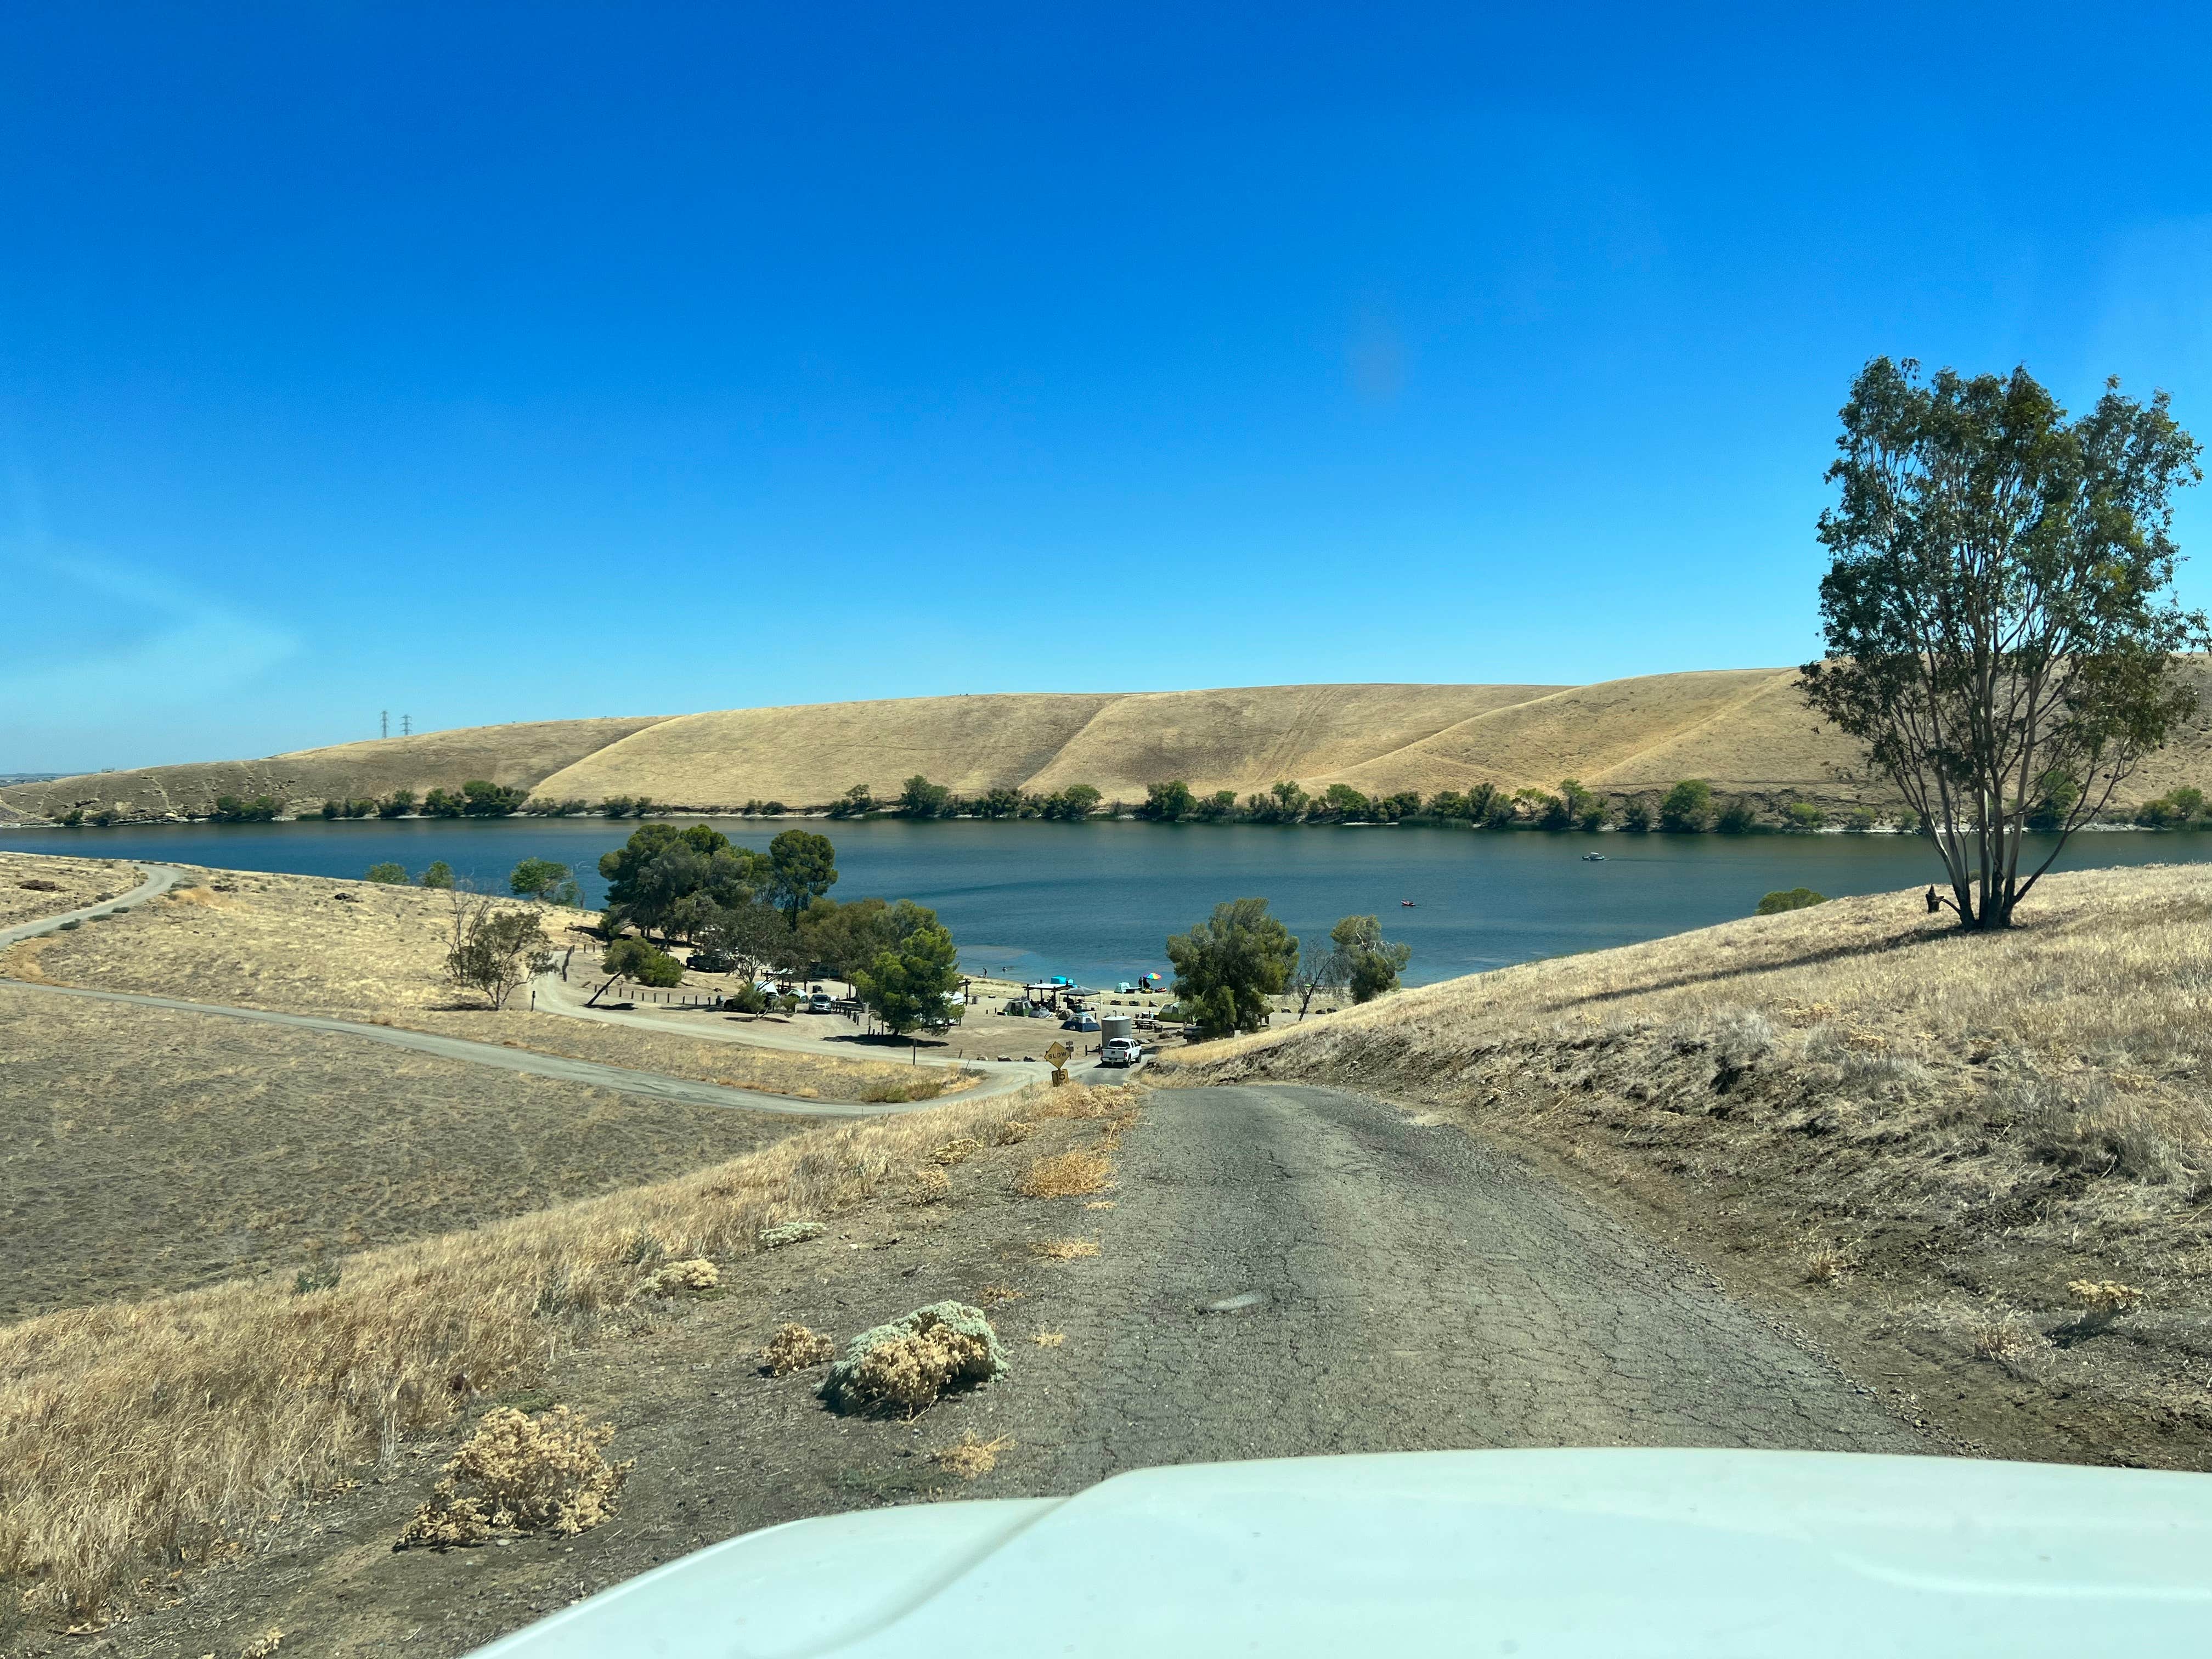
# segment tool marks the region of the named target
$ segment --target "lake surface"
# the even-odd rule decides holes
[[[1344,914],[1379,914],[1388,935],[1413,946],[1408,982],[1432,981],[1535,958],[1636,942],[1752,914],[1765,892],[1804,885],[1832,897],[1926,884],[1941,866],[1918,838],[1888,836],[1682,836],[1487,832],[1436,828],[1346,828],[875,820],[805,823],[834,840],[841,876],[833,897],[907,897],[935,908],[954,933],[969,970],[1070,975],[1091,983],[1166,968],[1164,939],[1203,918],[1216,901],[1260,895],[1301,936],[1323,933]],[[372,863],[396,860],[415,875],[440,858],[471,881],[501,890],[516,862],[537,855],[571,866],[594,905],[604,896],[596,860],[627,838],[635,823],[595,819],[336,821],[248,825],[158,825],[76,830],[0,829],[0,848],[156,860],[260,871],[358,878]],[[2101,832],[2076,836],[2058,868],[2212,860],[2212,834]],[[735,843],[763,848],[786,823],[712,820]]]

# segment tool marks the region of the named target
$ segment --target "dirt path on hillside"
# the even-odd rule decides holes
[[[725,1274],[724,1289],[565,1358],[532,1407],[564,1401],[618,1427],[611,1455],[636,1459],[617,1519],[572,1540],[532,1537],[502,1547],[394,1553],[390,1544],[474,1415],[403,1448],[396,1468],[356,1492],[292,1512],[263,1554],[196,1579],[172,1608],[121,1625],[77,1651],[106,1659],[219,1650],[272,1626],[316,1654],[454,1656],[550,1610],[718,1540],[806,1516],[943,1497],[1008,1498],[1068,1492],[1127,1468],[1183,1462],[1346,1452],[1573,1444],[1674,1445],[1939,1452],[1952,1448],[1899,1419],[1803,1343],[1727,1297],[1699,1271],[1456,1128],[1342,1091],[1270,1085],[1155,1093],[1115,1149],[1116,1182],[1104,1197],[1021,1198],[1016,1179],[1032,1159],[1094,1140],[1099,1124],[1047,1122],[1026,1146],[984,1147],[951,1170],[951,1194],[927,1206],[890,1198],[847,1214],[820,1241],[750,1259]],[[1011,1368],[986,1389],[943,1401],[915,1419],[836,1417],[816,1399],[819,1370],[773,1380],[759,1373],[759,1344],[781,1320],[798,1319],[839,1337],[945,1297],[988,1304]],[[927,1456],[969,1433],[1000,1446],[998,1468],[965,1486]],[[1097,1243],[1097,1256],[1050,1261],[1035,1246],[1077,1237]]]
[[[1707,1275],[1449,1125],[1425,1124],[1400,1109],[1340,1091],[1270,1085],[1155,1094],[1144,1132],[1130,1137],[1101,1255],[1073,1293],[1039,1304],[1036,1317],[1062,1320],[1070,1349],[1094,1356],[1095,1372],[1080,1393],[1042,1401],[1026,1425],[1030,1444],[1048,1447],[1046,1486],[1068,1491],[1127,1468],[1212,1459],[1455,1448],[1632,1444],[1892,1451],[1937,1450],[1830,1365],[1721,1292]]]

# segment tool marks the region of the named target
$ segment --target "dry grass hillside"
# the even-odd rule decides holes
[[[1446,981],[1296,1028],[1197,1048],[1169,1060],[1162,1080],[1267,1078],[1352,1085],[1435,1107],[1651,1219],[1717,1271],[1782,1303],[1865,1374],[1905,1376],[1929,1412],[1968,1438],[2014,1443],[2021,1423],[2046,1420],[2047,1455],[2202,1468],[2212,1461],[2212,871],[2192,866],[2064,874],[2039,885],[2008,934],[1968,937],[1926,915],[1916,892],[1845,900],[1629,947]]]
[[[0,928],[64,913],[113,897],[137,884],[136,867],[124,861],[89,859],[69,859],[0,852]]]
[[[286,1030],[230,1019],[46,995],[0,981],[0,1097],[9,1103],[0,1155],[0,1320],[276,1271],[286,1278],[308,1261],[482,1223],[697,1168],[764,1146],[799,1130],[801,1119],[641,1097],[406,1053],[356,1037]]]
[[[807,1099],[888,1102],[915,1098],[931,1085],[957,1089],[969,1074],[860,1058],[845,1059],[585,1022],[528,1009],[527,992],[494,1012],[474,993],[457,994],[441,975],[452,922],[452,898],[443,891],[309,877],[210,869],[168,894],[99,924],[30,940],[0,956],[0,976],[393,1024]],[[596,970],[605,943],[574,928],[584,915],[545,906],[542,923],[556,951],[573,950],[579,975]],[[14,864],[0,863],[0,884],[9,869],[40,870],[67,862],[14,854]],[[134,884],[127,873],[111,881],[112,891]]]
[[[264,793],[306,808],[327,797],[455,786],[474,776],[526,786],[542,797],[587,800],[643,794],[671,808],[729,811],[755,801],[818,807],[860,783],[886,799],[915,773],[968,795],[1004,787],[1042,793],[1085,782],[1110,799],[1141,800],[1146,786],[1179,777],[1196,790],[1252,793],[1287,779],[1316,791],[1341,781],[1371,794],[1463,788],[1475,783],[1553,787],[1568,776],[1619,795],[1652,794],[1687,776],[1777,805],[1799,797],[1837,805],[1889,801],[1884,785],[1853,782],[1854,746],[1818,726],[1795,690],[1796,669],[1771,668],[1655,675],[1584,686],[1324,684],[1136,694],[1047,694],[920,698],[705,713],[659,720],[582,721],[491,727],[316,750],[269,761],[155,769],[0,789],[0,810],[35,816],[117,803],[141,813],[204,811],[217,793]],[[2124,805],[2185,783],[2212,784],[2212,695],[2198,714],[2120,795]],[[2211,695],[2212,669],[2195,658],[2187,671]]]
[[[421,794],[432,787],[453,788],[474,779],[527,788],[593,751],[655,723],[653,718],[605,718],[465,728],[307,750],[263,759],[191,763],[88,775],[0,789],[0,805],[24,816],[54,818],[71,807],[121,807],[134,815],[206,815],[219,795],[272,796],[289,807],[312,808],[330,798],[382,796],[404,787]]]
[[[182,1294],[57,1312],[0,1328],[0,1458],[9,1501],[0,1508],[0,1572],[11,1593],[0,1606],[0,1632],[26,1615],[44,1629],[93,1618],[105,1602],[158,1604],[182,1574],[158,1570],[239,1561],[314,1500],[402,1474],[402,1443],[503,1394],[541,1383],[560,1356],[597,1340],[641,1341],[671,1306],[655,1269],[670,1263],[719,1263],[705,1283],[760,1280],[763,1230],[794,1221],[827,1219],[896,1196],[927,1205],[943,1200],[951,1164],[1004,1163],[1034,1133],[1039,1149],[1065,1151],[1072,1143],[1040,1120],[1127,1122],[1135,1105],[1129,1091],[1073,1087],[821,1129],[673,1179],[440,1237],[335,1258],[314,1282],[235,1281]],[[388,1534],[374,1556],[390,1559]]]

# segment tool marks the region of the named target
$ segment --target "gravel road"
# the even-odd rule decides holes
[[[1839,1371],[1725,1296],[1700,1272],[1449,1125],[1420,1126],[1398,1108],[1332,1089],[1250,1085],[1155,1093],[1123,1146],[1114,1210],[1083,1214],[1103,1242],[1099,1258],[1075,1262],[1028,1310],[1037,1324],[1066,1331],[1066,1373],[1046,1389],[1018,1385],[1001,1420],[1045,1459],[1036,1486],[1066,1492],[1127,1468],[1192,1461],[1425,1449],[1626,1444],[1926,1452],[1942,1449],[1891,1417]]]

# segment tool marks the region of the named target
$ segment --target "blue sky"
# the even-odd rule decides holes
[[[2025,362],[2078,407],[2112,372],[2212,429],[2212,180],[2203,123],[2209,13],[2174,8],[1929,8],[359,6],[15,7],[0,26],[0,771],[249,755],[374,734],[380,708],[420,727],[953,691],[1156,688],[1311,680],[1558,681],[1800,660],[1811,652],[1821,477],[1851,373],[1880,351],[1982,370]],[[2182,510],[2185,549],[2212,525],[2200,491]]]

